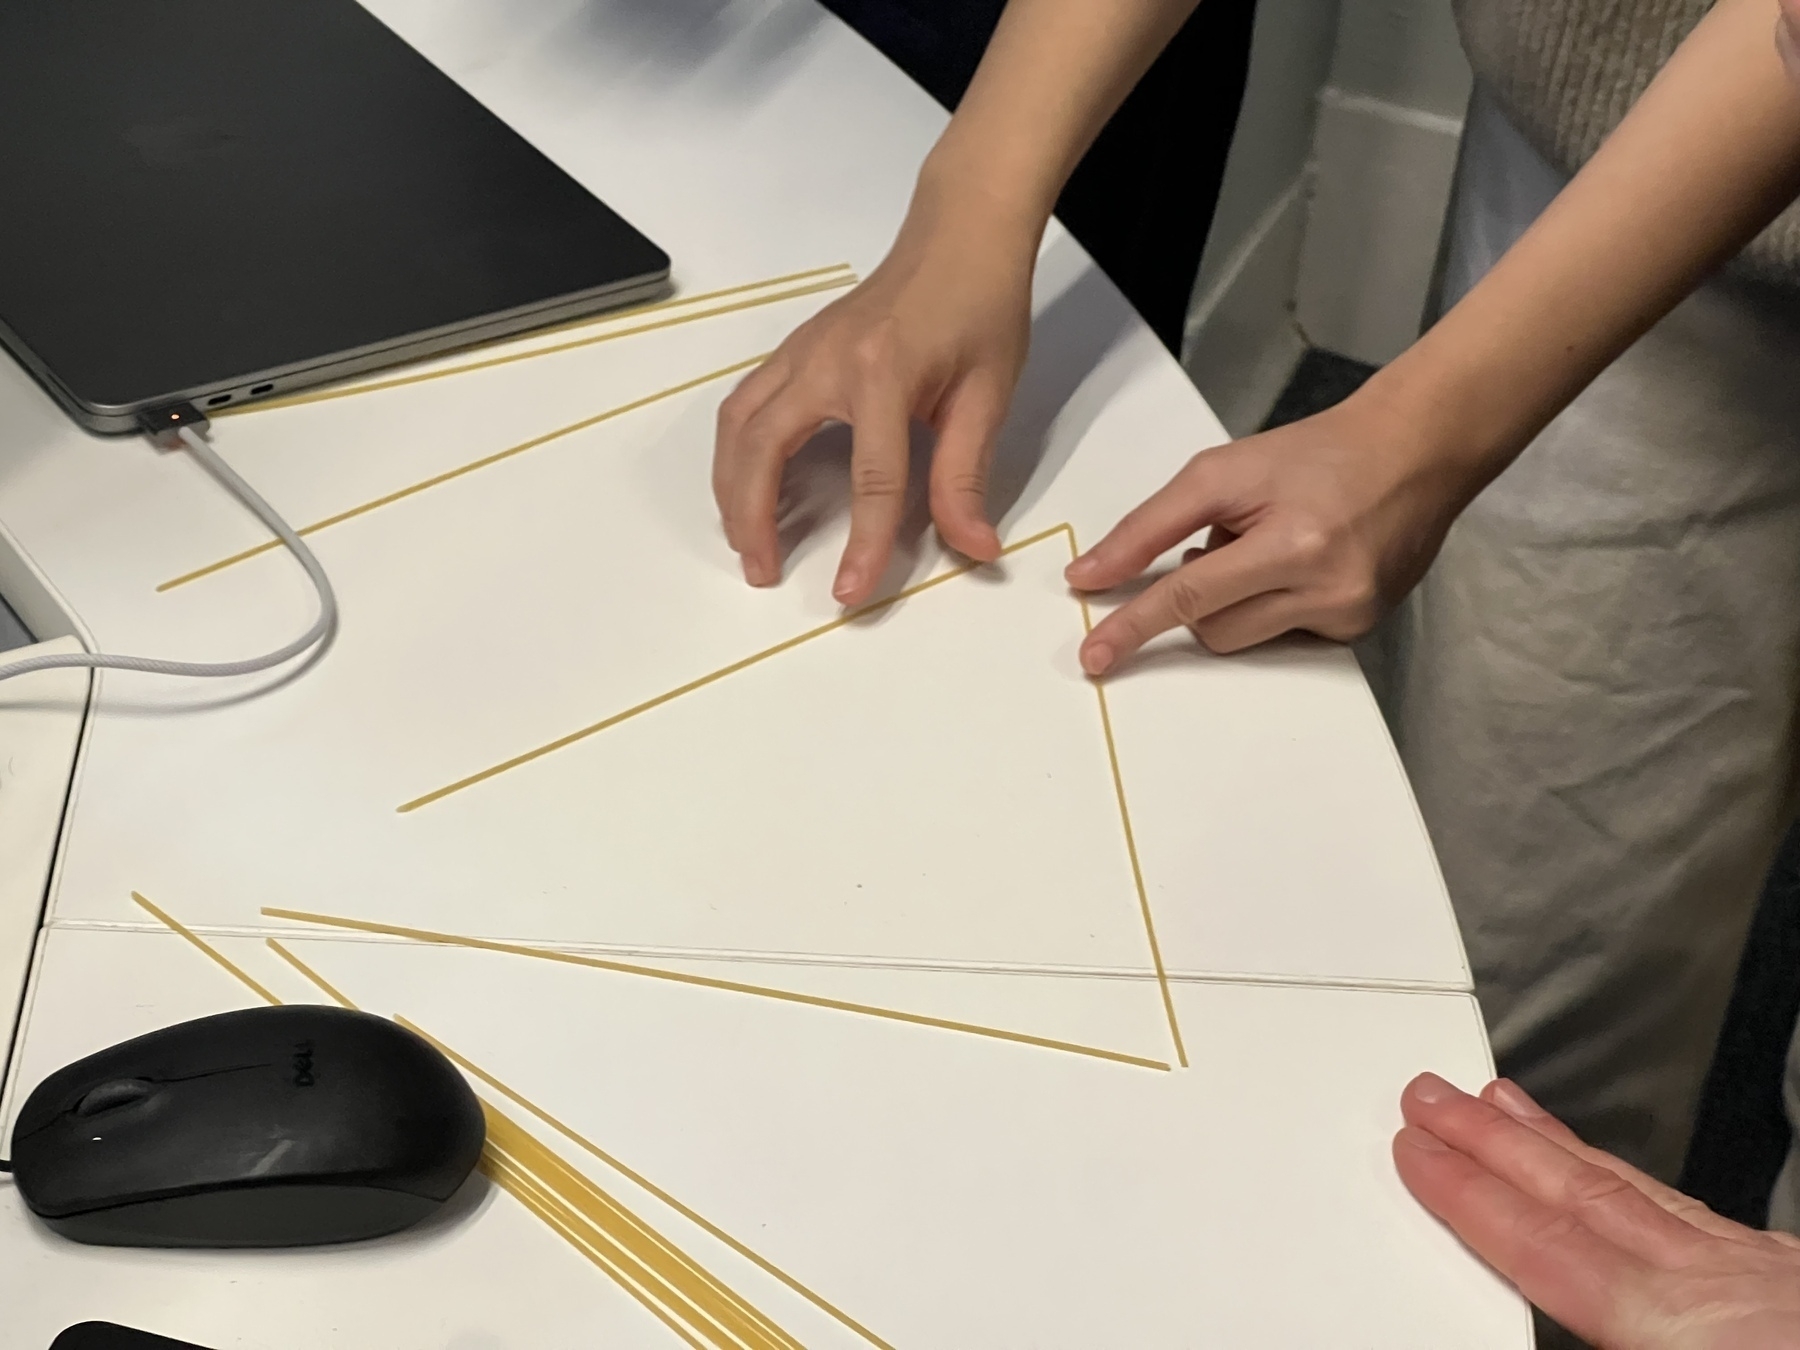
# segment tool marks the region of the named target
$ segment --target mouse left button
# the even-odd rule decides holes
[[[156,1085],[142,1078],[115,1080],[97,1085],[82,1096],[73,1108],[73,1115],[86,1118],[142,1101],[153,1093]]]

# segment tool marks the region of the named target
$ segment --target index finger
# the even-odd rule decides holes
[[[731,531],[730,511],[733,503],[733,484],[747,455],[745,436],[753,418],[779,395],[788,378],[781,352],[777,352],[746,374],[720,403],[716,418],[711,480],[714,497],[729,538]]]
[[[1162,632],[1193,625],[1227,607],[1266,592],[1281,589],[1276,566],[1280,554],[1259,531],[1251,531],[1227,546],[1201,555],[1167,575],[1097,624],[1079,649],[1083,667],[1091,676],[1104,674]]]
[[[720,475],[720,505],[729,545],[740,554],[746,579],[754,585],[771,585],[780,579],[781,557],[776,518],[781,482],[786,462],[830,418],[829,405],[789,382],[746,420],[730,450],[731,461]]]

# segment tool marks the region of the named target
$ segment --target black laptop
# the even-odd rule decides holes
[[[667,287],[668,256],[513,131],[354,0],[0,0],[0,340],[81,424],[98,431],[131,431],[137,411],[183,400],[213,410],[651,297]]]

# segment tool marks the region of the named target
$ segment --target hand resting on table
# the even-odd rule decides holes
[[[1788,1350],[1800,1344],[1800,1238],[1739,1226],[1608,1154],[1589,1147],[1514,1084],[1500,1079],[1472,1097],[1431,1073],[1410,1083],[1400,1103],[1406,1124],[1395,1137],[1392,1154],[1401,1178],[1413,1195],[1547,1314],[1602,1350]]]

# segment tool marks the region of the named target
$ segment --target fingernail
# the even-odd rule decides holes
[[[1100,675],[1110,668],[1115,659],[1115,652],[1110,645],[1103,642],[1091,644],[1082,650],[1081,657],[1083,667],[1091,675]]]
[[[1428,1131],[1410,1125],[1402,1128],[1396,1135],[1396,1142],[1403,1143],[1410,1147],[1423,1151],[1440,1152],[1450,1151],[1446,1144]]]
[[[1409,1086],[1410,1093],[1418,1100],[1427,1104],[1435,1104],[1451,1100],[1460,1095],[1458,1089],[1437,1075],[1428,1072],[1418,1075]]]
[[[850,597],[857,593],[862,584],[863,576],[861,569],[853,566],[846,566],[841,568],[833,584],[833,596],[843,603],[848,603]]]
[[[1505,1079],[1498,1079],[1492,1084],[1491,1093],[1494,1102],[1508,1114],[1523,1122],[1544,1117],[1547,1113],[1527,1094],[1512,1081]]]
[[[742,559],[743,573],[747,583],[753,586],[768,586],[774,579],[767,565],[759,560],[747,556]]]
[[[1069,563],[1065,569],[1065,577],[1070,580],[1076,580],[1091,573],[1095,567],[1092,558],[1086,554]]]

